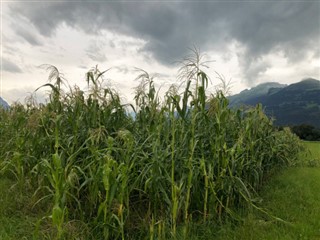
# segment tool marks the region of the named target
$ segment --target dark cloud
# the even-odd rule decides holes
[[[111,39],[109,42],[109,46],[114,49],[115,48],[115,44]]]
[[[22,73],[22,71],[17,65],[10,61],[4,58],[2,60],[2,69],[5,71],[13,73]]]
[[[263,74],[264,73],[271,67],[270,64],[262,61],[248,61],[245,65],[246,73],[247,81],[252,84],[257,85],[259,82],[259,75]]]
[[[30,44],[35,46],[39,46],[42,45],[41,41],[39,39],[36,35],[32,33],[26,28],[24,28],[20,26],[16,26],[15,29],[16,34],[20,37],[27,41]]]
[[[285,51],[291,51],[291,49],[297,52],[306,52],[307,49],[314,46],[315,42],[309,41],[313,39],[319,42],[320,38],[320,2],[297,2],[293,3],[285,2],[279,2],[277,3],[261,3],[251,4],[252,6],[247,13],[242,15],[241,12],[246,13],[242,10],[237,12],[238,16],[233,19],[235,20],[239,19],[241,21],[232,21],[232,24],[229,24],[230,28],[230,34],[236,39],[247,46],[248,55],[257,56],[267,53],[274,49],[275,47],[279,47]],[[296,57],[293,55],[287,57],[294,58]]]
[[[122,65],[120,66],[116,66],[112,68],[114,69],[118,72],[120,73],[127,74],[130,72],[134,72],[132,70],[127,67],[129,66]]]
[[[91,43],[86,51],[87,56],[94,61],[99,62],[99,63],[107,61],[107,59],[106,55],[104,51],[105,44],[103,42],[93,41],[95,42],[91,42]]]
[[[277,49],[281,49],[290,61],[302,61],[307,50],[319,50],[320,32],[320,2],[310,1],[291,2],[287,1],[260,1],[195,2],[136,2],[125,2],[97,2],[93,3],[85,2],[32,3],[16,4],[11,7],[12,11],[29,19],[43,36],[51,36],[60,24],[64,23],[73,27],[84,31],[89,34],[99,34],[101,30],[107,30],[144,39],[147,43],[142,50],[150,52],[154,58],[160,62],[168,65],[182,57],[186,53],[188,48],[194,44],[204,50],[225,51],[228,43],[232,41],[237,41],[246,49],[241,60],[249,62],[241,65],[245,74],[248,79],[254,79],[259,74],[259,70],[266,71],[263,67],[257,67],[255,71],[245,68],[251,65],[256,59]]]

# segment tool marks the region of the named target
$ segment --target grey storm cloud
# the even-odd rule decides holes
[[[42,45],[41,41],[33,34],[29,31],[27,29],[21,28],[17,28],[16,30],[16,34],[23,38],[25,40],[30,44],[33,45],[38,46]]]
[[[103,42],[93,41],[95,42],[91,42],[91,43],[87,49],[86,48],[86,53],[88,57],[94,61],[99,62],[99,63],[107,61],[107,58],[105,54],[103,49],[104,49],[105,44]]]
[[[308,50],[315,50],[319,48],[320,34],[320,2],[316,1],[295,2],[283,1],[243,1],[209,2],[205,1],[153,2],[127,2],[67,2],[21,3],[12,5],[11,10],[20,15],[29,19],[43,36],[51,36],[60,24],[64,23],[70,26],[84,31],[89,34],[99,34],[102,29],[141,38],[147,42],[142,50],[150,52],[155,59],[164,64],[170,65],[175,61],[180,59],[193,44],[205,51],[210,50],[222,51],[226,50],[225,43],[236,41],[242,44],[245,48],[242,61],[249,61],[244,66],[250,66],[250,62],[277,49],[281,49],[290,61],[300,61]],[[255,71],[245,71],[247,75],[252,74],[257,74],[260,67]],[[246,76],[253,79],[255,76]]]
[[[2,67],[3,71],[5,71],[13,73],[21,73],[22,71],[17,65],[10,61],[4,58],[2,60]]]

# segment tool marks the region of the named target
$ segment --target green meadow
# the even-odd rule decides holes
[[[255,211],[248,213],[241,224],[235,227],[225,227],[225,238],[222,235],[221,239],[297,239],[308,239],[313,240],[320,239],[320,170],[319,166],[320,160],[320,142],[302,142],[306,149],[303,153],[309,157],[304,158],[304,164],[297,167],[291,167],[281,171],[271,178],[269,182],[264,186],[261,192],[261,201],[260,206],[266,209],[269,214],[280,219],[278,220]],[[314,159],[317,159],[318,164],[315,168],[315,164]]]

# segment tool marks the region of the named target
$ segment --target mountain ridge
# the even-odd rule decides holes
[[[261,103],[267,115],[275,119],[274,124],[282,126],[308,124],[320,128],[320,81],[313,78],[307,78],[299,82],[288,85],[279,84],[278,87],[272,87],[277,85],[267,83],[261,84],[246,91],[245,90],[240,93],[230,97],[229,98],[231,108],[236,108],[245,105],[253,106],[259,103]],[[259,90],[264,87],[264,91]]]
[[[10,108],[9,104],[2,98],[0,96],[0,107],[5,108],[3,109],[7,109]]]

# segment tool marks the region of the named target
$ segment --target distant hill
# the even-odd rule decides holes
[[[9,108],[9,104],[4,100],[0,97],[0,107],[5,108],[3,109],[8,109]]]
[[[309,78],[296,83],[288,85],[284,85],[277,83],[267,83],[261,84],[249,90],[246,90],[236,95],[229,97],[231,107],[238,107],[242,105],[254,105],[261,103],[267,115],[271,117],[275,118],[275,124],[280,126],[293,125],[308,124],[320,128],[320,80]]]
[[[253,99],[257,98],[258,97],[264,96],[269,94],[269,92],[275,93],[277,91],[287,86],[287,85],[282,84],[275,82],[268,82],[259,85],[248,90],[248,89],[243,90],[243,91],[238,94],[229,97],[230,105],[235,106],[243,105],[245,103],[249,102]]]

